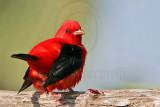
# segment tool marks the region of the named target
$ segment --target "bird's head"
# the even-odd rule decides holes
[[[57,33],[56,32],[55,38],[60,38],[64,39],[70,44],[74,44],[78,45],[81,44],[82,35],[85,34],[81,29],[81,28],[78,22],[77,22],[73,20],[69,20],[65,22],[61,25],[61,26]]]

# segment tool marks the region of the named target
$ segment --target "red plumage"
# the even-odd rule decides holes
[[[25,60],[27,61],[29,66],[30,66],[28,75],[26,79],[27,80],[31,80],[33,85],[35,89],[40,90],[42,94],[43,93],[47,90],[49,92],[53,92],[51,91],[55,89],[62,90],[69,90],[75,86],[81,80],[83,69],[85,62],[87,52],[85,47],[81,44],[82,36],[84,33],[81,29],[80,25],[76,21],[72,20],[67,20],[69,21],[64,22],[56,34],[55,37],[42,42],[33,47],[33,49],[27,54],[34,56],[40,60],[28,59]],[[81,67],[76,70],[76,71],[72,73],[68,76],[62,79],[55,83],[50,85],[45,88],[42,86],[43,82],[47,79],[50,73],[50,70],[59,56],[63,47],[62,43],[66,44],[70,44],[75,45],[81,48],[82,52],[82,63]]]

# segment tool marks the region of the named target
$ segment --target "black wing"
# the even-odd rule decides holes
[[[27,54],[14,54],[10,56],[13,58],[19,58],[17,59],[25,60],[26,62],[27,58],[29,60],[38,60],[40,59],[35,56]]]
[[[54,64],[50,70],[50,73],[48,77],[45,82],[44,82],[42,86],[45,87],[46,87],[59,81],[63,79],[71,74],[77,70],[82,66],[82,51],[80,47],[75,45],[69,44],[62,44],[63,46],[60,54],[56,61],[55,60]]]

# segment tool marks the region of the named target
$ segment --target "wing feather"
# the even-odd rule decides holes
[[[81,68],[82,64],[82,51],[80,47],[76,45],[68,44],[62,44],[63,46],[59,56],[55,62],[54,63],[51,69],[50,70],[49,76],[48,77],[45,82],[44,82],[42,86],[45,87],[46,87],[59,81],[63,79],[71,74],[80,68]]]

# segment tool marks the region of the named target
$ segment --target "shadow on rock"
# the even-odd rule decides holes
[[[34,92],[34,93],[31,98],[31,99],[33,106],[34,107],[40,107],[39,99],[40,97],[40,93],[41,92],[38,91]]]

